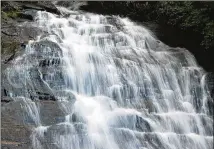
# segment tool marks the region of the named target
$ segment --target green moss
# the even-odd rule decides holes
[[[2,11],[1,12],[1,19],[8,19],[8,17],[6,13]]]
[[[5,11],[7,12],[1,11],[2,17],[2,19],[15,18],[19,17],[20,13],[18,10],[13,10],[9,11]]]
[[[10,11],[12,12],[8,12],[7,15],[8,17],[15,18],[19,16],[19,11]]]
[[[13,53],[19,48],[20,44],[19,42],[2,42],[1,44],[2,54],[9,54]]]

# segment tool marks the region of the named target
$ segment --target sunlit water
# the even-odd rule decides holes
[[[23,107],[28,115],[34,123],[34,128],[31,136],[32,142],[33,149],[213,149],[213,119],[209,115],[208,100],[211,98],[206,83],[206,73],[197,64],[193,56],[187,50],[179,48],[171,48],[156,39],[152,33],[144,27],[133,22],[126,18],[122,18],[115,16],[106,16],[80,12],[76,11],[69,11],[64,8],[60,8],[66,17],[59,16],[46,12],[39,11],[35,19],[35,25],[45,31],[45,35],[39,36],[37,40],[29,42],[23,55],[16,58],[11,67],[7,68],[7,74],[9,83],[7,87],[8,94],[15,99],[19,98],[24,101]],[[41,96],[38,94],[45,94],[56,100],[61,106],[65,112],[64,121],[55,125],[43,126],[40,118],[39,105],[34,102]]]

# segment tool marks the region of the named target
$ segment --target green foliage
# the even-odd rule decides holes
[[[214,47],[214,21],[206,23],[206,25],[204,29],[203,30],[202,34],[204,35],[204,39],[201,44],[207,48],[207,49],[211,47]]]
[[[204,2],[184,1],[180,2],[172,1],[165,1],[161,2],[162,1],[155,3],[151,3],[149,2],[147,6],[148,7],[155,17],[150,17],[150,19],[160,23],[160,22],[180,29],[186,31],[192,31],[196,33],[200,36],[202,37],[201,45],[205,47],[205,49],[208,49],[214,46],[213,39],[214,41],[214,20],[213,16],[214,12],[214,3],[210,2]],[[150,9],[151,7],[153,10]],[[150,15],[149,12],[148,15]]]

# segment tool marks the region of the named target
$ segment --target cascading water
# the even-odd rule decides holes
[[[151,32],[144,27],[132,22],[128,19],[115,16],[106,16],[67,10],[66,8],[59,7],[65,16],[59,16],[43,11],[39,11],[35,17],[35,25],[42,29],[46,34],[39,37],[34,41],[30,41],[25,50],[24,54],[15,59],[12,66],[7,68],[6,72],[8,83],[7,90],[9,95],[15,100],[19,100],[23,101],[22,107],[34,125],[33,131],[31,136],[32,140],[32,145],[34,149],[213,149],[213,119],[210,115],[208,101],[211,97],[206,82],[206,74],[196,63],[194,58],[187,50],[179,48],[172,48],[164,44],[156,39]],[[65,117],[63,121],[55,125],[44,126],[40,118],[39,104],[34,102],[43,97],[55,98],[65,112]]]

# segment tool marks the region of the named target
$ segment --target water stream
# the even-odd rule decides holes
[[[15,59],[13,66],[6,69],[9,83],[11,84],[7,86],[8,94],[16,100],[23,100],[23,108],[26,112],[26,116],[30,117],[33,124],[31,139],[33,149],[213,149],[213,118],[209,115],[208,101],[211,97],[206,82],[207,80],[206,73],[202,68],[198,66],[193,55],[186,50],[181,48],[172,48],[159,41],[153,34],[153,33],[143,26],[133,22],[127,18],[121,18],[117,16],[106,16],[78,11],[73,11],[60,7],[59,9],[66,15],[60,16],[42,11],[38,11],[34,19],[35,26],[40,28],[46,33],[29,42],[25,49],[24,54]],[[56,100],[65,112],[64,121],[51,125],[43,125],[40,116],[40,105],[36,101],[44,97]]]

